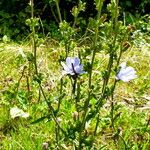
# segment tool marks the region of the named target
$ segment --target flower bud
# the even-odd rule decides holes
[[[126,42],[123,43],[123,51],[125,51],[132,46],[131,45],[130,43],[126,41]]]
[[[72,116],[75,121],[78,120],[79,115],[77,111],[76,111],[72,113]]]
[[[127,28],[129,32],[131,32],[137,28],[133,25],[128,25]]]
[[[106,21],[107,17],[107,14],[103,14],[105,15],[102,15],[100,19],[101,19],[102,23]]]

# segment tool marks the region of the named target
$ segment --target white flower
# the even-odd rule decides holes
[[[10,109],[10,115],[12,119],[13,117],[13,119],[17,117],[21,117],[25,118],[29,117],[29,114],[24,112],[24,111],[16,107],[14,107]]]
[[[85,123],[85,128],[87,131],[90,127],[90,125],[91,121],[89,121]]]
[[[121,80],[125,82],[128,82],[133,79],[137,78],[136,72],[133,67],[129,67],[131,66],[127,67],[125,62],[124,62],[120,64],[120,68],[121,67],[119,72],[118,73],[116,77],[118,80]]]
[[[43,144],[42,142],[42,149],[44,150],[48,150],[49,144],[48,142],[44,142]]]
[[[83,67],[84,66],[80,65],[80,59],[76,57],[67,57],[66,60],[66,64],[62,62],[61,63],[64,69],[63,74],[65,75],[66,74],[75,75],[76,74],[77,75],[85,73],[83,70]]]
[[[22,48],[19,48],[19,53],[24,59],[26,56]]]

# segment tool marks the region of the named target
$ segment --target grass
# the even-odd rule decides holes
[[[72,144],[68,143],[65,143],[61,140],[55,145],[57,137],[55,137],[54,131],[56,130],[53,123],[50,118],[31,124],[33,122],[37,119],[47,115],[47,106],[43,98],[38,97],[37,83],[31,78],[29,74],[32,69],[32,64],[29,70],[23,68],[29,65],[27,60],[22,58],[19,51],[21,47],[27,56],[31,48],[27,45],[19,45],[15,43],[0,43],[0,88],[0,143],[0,149],[5,150],[41,150],[44,142],[49,143],[49,149],[60,149],[73,150]],[[125,53],[121,61],[126,61],[137,70],[138,78],[133,81],[126,84],[122,82],[116,86],[115,95],[115,124],[119,132],[114,133],[110,126],[110,119],[109,115],[110,105],[109,101],[100,109],[101,119],[96,140],[92,141],[95,145],[95,149],[112,150],[119,150],[126,149],[124,143],[124,139],[129,149],[136,150],[146,150],[150,149],[150,102],[149,104],[150,96],[150,73],[149,71],[150,67],[149,60],[150,52],[147,47],[140,50],[137,48],[133,47]],[[38,48],[38,62],[39,70],[42,74],[43,80],[42,84],[46,92],[46,96],[52,101],[52,105],[56,108],[59,97],[59,92],[61,74],[60,57],[63,52],[63,48],[59,48],[58,46],[45,46]],[[63,90],[65,93],[61,107],[61,112],[58,117],[64,120],[59,123],[66,128],[70,124],[70,136],[73,136],[72,131],[74,125],[72,122],[74,122],[73,113],[76,110],[72,104],[74,100],[69,98],[71,85],[70,80],[66,77],[64,80],[64,86]],[[98,85],[101,83],[101,76],[100,71],[104,67],[108,55],[102,54],[98,54],[96,57],[96,63],[94,67],[93,76],[94,79],[93,84],[93,91],[98,95],[100,90]],[[11,119],[9,112],[11,107],[15,106],[15,105],[30,113],[30,117],[27,119],[21,118]],[[86,91],[84,87],[88,84],[85,79],[87,75],[86,74],[80,77],[81,89],[82,93],[81,98],[86,97]],[[89,137],[86,142],[86,145],[90,145],[92,135],[93,127],[93,122],[89,122],[89,127],[87,124],[86,133]],[[59,138],[63,139],[62,133]],[[87,63],[84,59],[82,63]],[[77,142],[72,140],[72,143]],[[123,139],[119,138],[123,136]],[[69,84],[65,83],[69,82]]]

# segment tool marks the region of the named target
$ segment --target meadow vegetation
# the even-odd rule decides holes
[[[16,42],[7,35],[3,35],[0,42],[0,126],[0,149],[5,150],[49,150],[47,149],[61,150],[150,150],[150,62],[150,30],[149,15],[145,15],[137,19],[132,17],[132,24],[128,24],[122,16],[118,0],[111,0],[104,14],[102,10],[104,4],[104,0],[94,0],[96,14],[94,18],[89,18],[88,23],[82,28],[82,19],[79,14],[85,11],[86,7],[86,3],[79,0],[78,5],[73,7],[71,13],[75,20],[71,23],[61,19],[62,18],[58,0],[54,0],[56,5],[59,24],[59,28],[54,35],[50,33],[43,37],[38,31],[41,26],[41,20],[34,16],[34,2],[32,0],[29,6],[31,13],[31,17],[23,21],[30,28],[30,33],[20,41]]]

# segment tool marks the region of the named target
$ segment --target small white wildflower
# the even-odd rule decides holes
[[[85,123],[85,129],[88,130],[90,126],[91,121],[89,121]]]
[[[16,107],[14,107],[10,109],[10,115],[12,119],[13,117],[13,119],[17,117],[21,117],[25,118],[29,117],[29,113],[26,113],[22,110]]]
[[[48,150],[49,145],[48,142],[44,142],[43,144],[42,142],[42,149],[44,150]]]
[[[20,55],[24,58],[26,57],[26,56],[22,48],[18,48],[20,49],[18,50]]]

